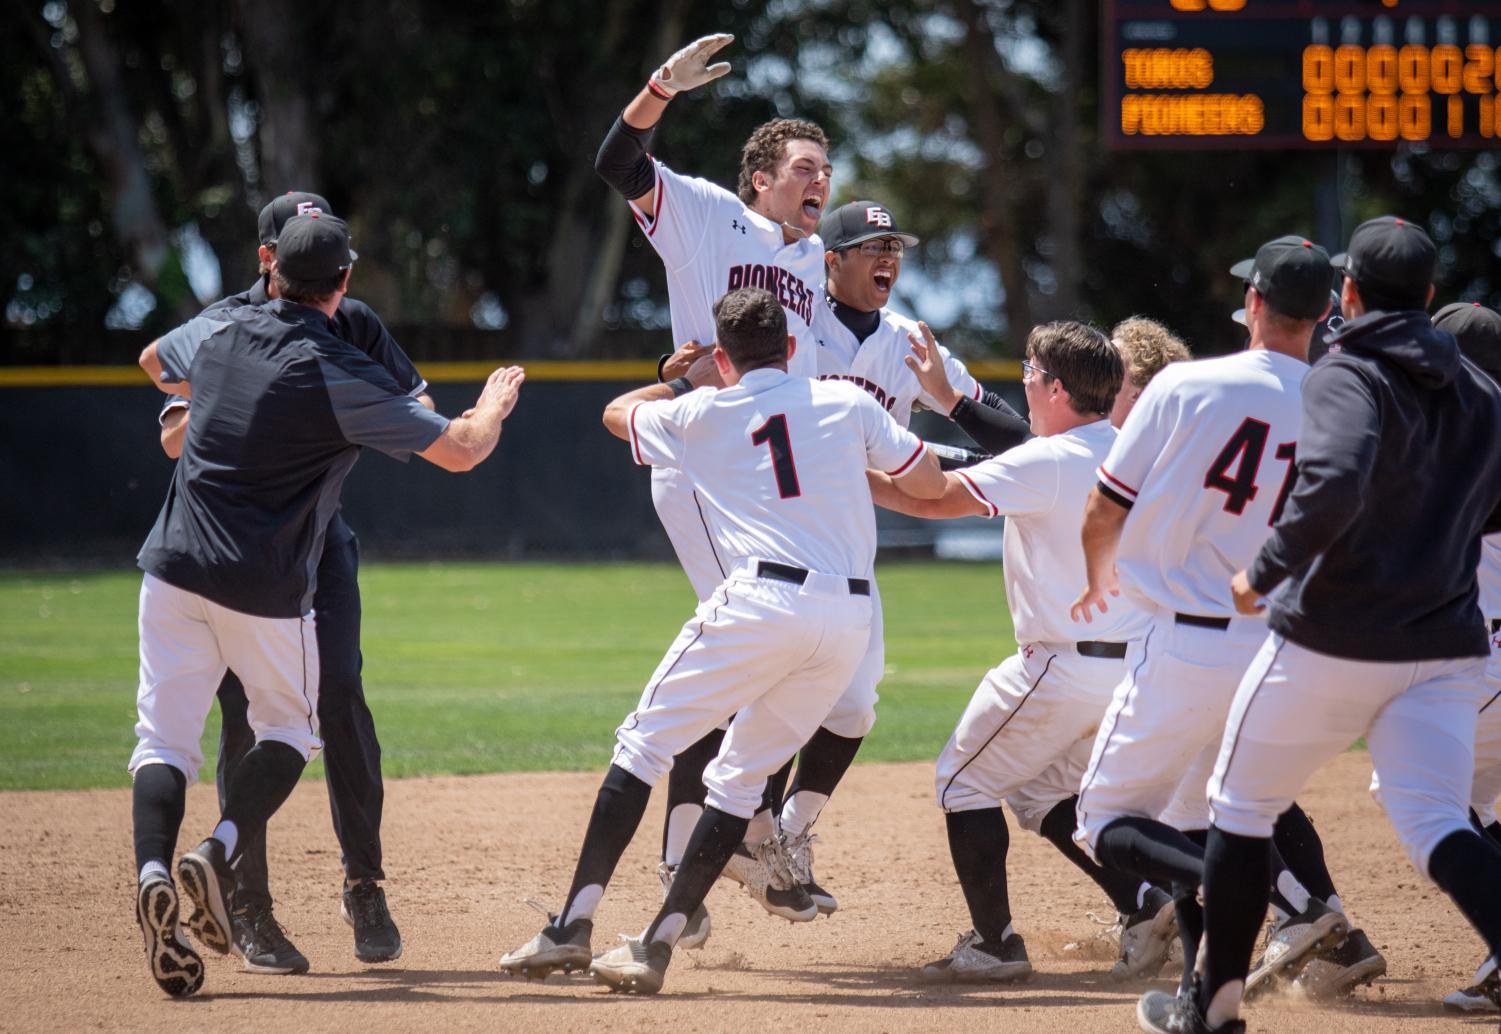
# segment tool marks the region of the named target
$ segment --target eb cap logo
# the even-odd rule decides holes
[[[883,228],[889,228],[893,225],[893,221],[889,213],[879,207],[872,206],[866,209],[866,223]]]

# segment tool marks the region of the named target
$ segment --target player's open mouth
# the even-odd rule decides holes
[[[877,291],[883,294],[889,293],[894,278],[890,271],[882,270],[873,274],[873,279],[874,285]]]
[[[802,207],[805,216],[811,220],[816,221],[820,218],[823,203],[822,199],[815,195],[805,198]]]

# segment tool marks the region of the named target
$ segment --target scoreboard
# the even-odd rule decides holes
[[[1392,147],[1405,141],[1438,147],[1501,148],[1501,0],[1104,0],[1102,63],[1102,129],[1107,145],[1120,148],[1301,148]]]

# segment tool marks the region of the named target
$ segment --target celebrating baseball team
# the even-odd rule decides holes
[[[707,892],[722,875],[779,918],[805,923],[840,907],[815,874],[812,830],[873,726],[885,663],[874,506],[926,519],[1004,516],[1004,584],[1019,648],[982,676],[936,763],[934,791],[972,928],[914,980],[1007,983],[1033,972],[1007,891],[1008,818],[1043,836],[1099,888],[1118,915],[1119,979],[1182,972],[1177,992],[1146,991],[1135,1014],[1146,1032],[1245,1031],[1242,1002],[1276,988],[1331,999],[1385,974],[1386,960],[1349,918],[1299,793],[1317,768],[1364,736],[1373,767],[1371,787],[1412,861],[1480,932],[1485,963],[1446,1003],[1463,1011],[1501,1011],[1501,456],[1501,315],[1472,303],[1451,303],[1429,319],[1437,251],[1422,227],[1391,215],[1362,222],[1336,257],[1298,234],[1276,238],[1227,271],[1245,284],[1245,350],[1200,361],[1159,321],[1135,316],[1107,333],[1077,321],[1031,327],[1022,364],[1026,418],[985,387],[917,321],[888,308],[906,250],[919,244],[886,204],[858,200],[831,209],[829,143],[816,123],[779,117],[745,142],[736,191],[677,172],[647,153],[653,130],[674,97],[731,71],[714,57],[733,37],[714,34],[674,53],[613,123],[595,161],[665,265],[675,343],[655,382],[612,400],[602,418],[634,463],[651,468],[652,501],[699,601],[621,724],[562,903],[534,938],[500,956],[501,972],[536,979],[581,969],[619,993],[660,993],[674,953],[710,938]],[[163,508],[140,553],[138,741],[131,759],[138,916],[151,975],[169,996],[192,995],[206,974],[196,943],[264,974],[309,970],[272,913],[265,827],[320,749],[346,876],[341,903],[361,961],[394,961],[403,949],[382,888],[380,750],[361,680],[358,542],[339,512],[340,489],[362,446],[467,472],[492,453],[525,379],[519,366],[494,371],[471,409],[450,420],[437,413],[416,368],[370,309],[346,295],[356,257],[346,226],[316,193],[286,193],[260,213],[260,280],[150,344],[140,364],[164,393],[161,446],[177,463]],[[658,783],[666,782],[660,908],[639,934],[596,956],[593,917]],[[206,718],[216,694],[224,716],[218,768],[220,819],[203,841],[172,863]],[[919,408],[949,417],[975,447],[929,445],[907,426]]]

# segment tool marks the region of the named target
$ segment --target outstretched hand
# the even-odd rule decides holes
[[[728,62],[720,62],[712,65],[706,64],[710,58],[734,39],[734,35],[721,33],[701,37],[673,54],[652,76],[652,82],[663,91],[670,95],[697,88],[729,73],[731,67]]]
[[[509,416],[517,401],[520,387],[525,378],[524,369],[518,365],[496,369],[488,378],[475,409],[482,408],[488,405],[498,407],[501,420]]]
[[[936,339],[925,322],[918,322],[920,334],[908,334],[912,354],[903,358],[908,368],[913,371],[924,391],[939,404],[939,411],[945,415],[950,414],[962,396],[951,386]]]
[[[1093,618],[1091,610],[1096,608],[1101,615],[1108,613],[1109,607],[1107,597],[1120,597],[1121,591],[1117,581],[1110,584],[1097,587],[1093,585],[1087,586],[1070,608],[1070,616],[1076,622],[1092,623]]]

